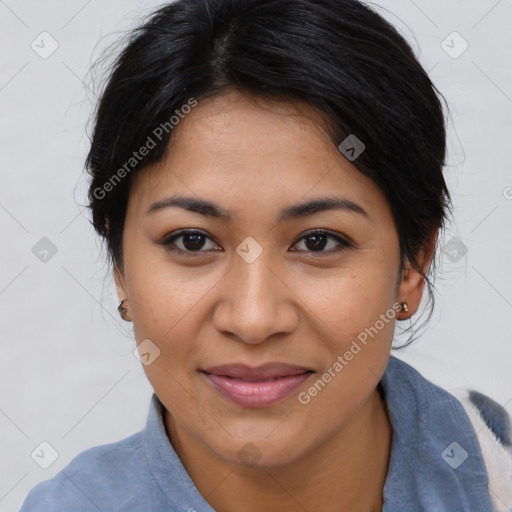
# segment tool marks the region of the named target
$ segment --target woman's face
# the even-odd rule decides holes
[[[251,457],[254,463],[271,466],[289,463],[311,453],[346,427],[373,393],[388,361],[399,299],[409,302],[409,316],[419,304],[423,281],[411,270],[399,281],[399,243],[390,208],[381,190],[346,159],[322,130],[319,117],[306,105],[274,102],[232,91],[201,102],[174,127],[170,148],[161,163],[148,167],[135,177],[130,195],[123,237],[124,273],[115,270],[119,297],[128,299],[127,307],[138,345],[143,342],[144,371],[167,411],[166,427],[193,439],[218,457],[239,465]],[[209,206],[189,208],[165,202],[172,199],[207,202]],[[333,204],[320,207],[328,199]]]

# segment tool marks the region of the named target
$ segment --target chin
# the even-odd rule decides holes
[[[272,428],[264,428],[257,434],[228,437],[224,436],[211,439],[203,438],[203,443],[220,458],[232,464],[250,468],[269,468],[283,466],[295,462],[306,454],[311,439],[303,439],[299,431],[295,434],[285,430],[280,433],[274,432],[274,435],[268,436],[272,429],[276,430],[275,422]]]

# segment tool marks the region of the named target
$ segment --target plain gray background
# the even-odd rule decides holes
[[[114,285],[107,273],[104,253],[89,224],[85,205],[86,178],[82,173],[88,142],[85,130],[94,98],[87,72],[100,51],[160,3],[152,1],[118,0],[78,0],[58,1],[0,0],[0,218],[1,236],[0,296],[2,356],[0,360],[1,387],[0,406],[0,511],[17,510],[30,488],[60,471],[78,452],[95,445],[116,441],[143,428],[152,391],[135,356],[131,325],[119,320]],[[510,162],[512,103],[512,70],[510,52],[512,45],[512,2],[508,0],[398,0],[377,2],[378,8],[408,39],[435,83],[448,100],[450,109],[449,160],[446,173],[455,204],[455,219],[443,241],[437,280],[437,309],[427,331],[411,347],[396,354],[412,364],[429,379],[450,389],[468,385],[489,395],[512,411],[511,335],[512,301],[512,175]],[[31,452],[52,454],[41,442],[50,443],[59,455],[46,470],[31,458]],[[41,238],[48,237],[57,252],[41,262]],[[59,46],[50,56],[51,44]]]

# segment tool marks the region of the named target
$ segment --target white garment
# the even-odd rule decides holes
[[[469,394],[469,390],[449,391],[457,397],[464,407],[473,426],[479,442],[489,478],[489,490],[495,512],[512,512],[512,448],[504,445],[495,434],[487,425],[482,416],[479,410],[470,399]]]

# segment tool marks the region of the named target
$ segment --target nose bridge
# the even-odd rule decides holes
[[[228,275],[228,285],[226,289],[227,294],[224,298],[224,302],[217,314],[217,328],[221,330],[235,334],[238,338],[247,343],[260,343],[273,334],[278,332],[289,331],[293,326],[294,318],[293,307],[287,299],[286,289],[275,275],[275,270],[270,268],[270,263],[274,256],[268,252],[263,251],[253,260],[236,255],[233,263],[233,267]]]
[[[247,261],[240,256],[234,266],[232,279],[233,279],[234,292],[232,297],[233,301],[233,307],[239,310],[238,313],[245,317],[249,322],[252,316],[263,318],[261,315],[268,316],[276,309],[276,292],[279,293],[275,282],[276,278],[269,268],[270,253],[264,252],[253,261]]]

